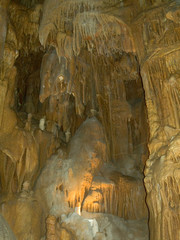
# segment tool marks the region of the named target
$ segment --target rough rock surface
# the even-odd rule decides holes
[[[147,222],[144,220],[132,221],[134,220],[125,220],[121,218],[112,215],[106,214],[97,213],[95,214],[90,214],[86,212],[82,212],[82,216],[80,216],[74,213],[69,215],[70,216],[63,217],[60,227],[66,228],[67,231],[71,231],[75,232],[76,237],[81,240],[85,239],[90,240],[118,240],[116,239],[123,240],[132,240],[130,239],[139,240],[148,240],[148,231]],[[97,227],[93,235],[93,229],[95,229],[95,227],[91,227],[91,225],[89,221],[91,221],[95,218],[97,222]]]
[[[11,229],[8,224],[5,220],[1,214],[0,217],[0,239],[5,240],[16,240],[16,239]]]
[[[18,196],[14,197],[3,198],[3,204],[2,202],[1,211],[3,216],[9,224],[15,235],[17,240],[39,240],[41,236],[42,232],[41,227],[42,209],[36,198],[34,196],[33,192],[30,192],[28,188],[29,188],[29,183],[27,182],[23,184],[23,188],[24,188]],[[6,238],[10,240],[12,238]]]
[[[60,205],[57,198],[56,200],[56,194],[66,200],[70,207],[74,208],[77,202],[83,202],[85,192],[90,188],[92,182],[93,176],[98,170],[98,169],[107,158],[106,153],[106,146],[101,124],[99,122],[96,118],[91,118],[86,120],[78,130],[70,142],[69,153],[66,159],[61,150],[59,150],[59,154],[52,156],[43,170],[38,180],[36,187],[36,192],[40,191],[43,195],[45,201],[51,210],[51,214],[61,215],[61,212],[58,212],[56,204]],[[61,205],[58,207],[61,208]],[[47,179],[47,175],[49,176]],[[57,201],[56,203],[53,201]]]
[[[1,211],[18,239],[38,239],[45,237],[45,227],[48,222],[48,231],[53,232],[51,238],[80,239],[80,234],[76,237],[76,230],[71,228],[71,223],[61,225],[58,218],[64,213],[87,211],[94,214],[99,213],[104,224],[108,218],[109,227],[105,233],[100,233],[94,238],[99,239],[108,238],[141,239],[148,238],[146,229],[143,236],[141,228],[129,235],[123,231],[130,222],[135,226],[141,224],[141,218],[149,218],[150,240],[176,240],[180,238],[179,204],[180,184],[179,162],[180,114],[180,46],[180,33],[179,0],[91,0],[76,0],[72,1],[58,0],[11,0],[0,0],[0,197]],[[27,195],[22,192],[28,181],[29,187]],[[34,215],[37,220],[36,227],[30,223]],[[122,227],[122,231],[116,226],[116,222]],[[14,211],[18,217],[14,220]],[[104,215],[108,213],[116,216]],[[34,234],[30,234],[33,227]]]

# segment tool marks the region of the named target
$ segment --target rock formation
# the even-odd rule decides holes
[[[118,239],[155,240],[180,240],[180,165],[179,161],[180,127],[180,11],[180,0],[174,0],[63,0],[0,0],[0,206],[1,220],[0,227],[0,236],[4,239],[33,240],[85,239],[94,240]]]
[[[1,214],[0,216],[0,236],[2,240],[7,240],[5,239],[10,240],[14,240],[16,239],[13,233],[8,224],[5,220]]]

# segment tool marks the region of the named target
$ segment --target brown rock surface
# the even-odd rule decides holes
[[[147,228],[147,220],[149,220],[150,240],[180,240],[180,171],[179,155],[180,123],[180,21],[179,1],[159,0],[73,0],[26,0],[0,0],[0,179],[1,213],[7,221],[18,239],[22,240],[57,239],[132,239],[143,240],[148,239]],[[84,217],[90,218],[94,215],[98,222],[99,232],[93,236],[93,226]],[[143,234],[141,223],[146,229]]]
[[[33,192],[30,192],[28,188],[29,188],[29,183],[25,182],[23,186],[24,186],[23,189],[19,195],[15,197],[16,196],[7,197],[1,200],[1,210],[2,214],[6,220],[9,224],[15,235],[17,239],[22,240],[31,240],[29,239],[39,240],[41,236],[41,218],[42,212],[40,204],[37,201],[34,197]]]

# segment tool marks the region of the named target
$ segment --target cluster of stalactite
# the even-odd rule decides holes
[[[135,56],[130,54],[116,54],[111,57],[107,58],[89,54],[87,51],[83,51],[81,56],[75,57],[71,61],[61,58],[60,63],[55,48],[44,56],[41,68],[41,83],[40,100],[43,104],[47,98],[49,99],[48,108],[46,108],[46,116],[51,125],[52,130],[55,123],[65,132],[68,143],[69,139],[69,135],[73,135],[74,131],[74,123],[79,115],[82,119],[86,116],[97,116],[101,121],[106,131],[107,140],[110,145],[109,155],[116,161],[129,155],[138,154],[135,150],[136,146],[147,141],[146,134],[141,133],[141,129],[146,125],[146,121],[143,116],[147,113],[143,110],[144,98],[143,93],[130,98],[125,95],[130,94],[127,89],[126,85],[136,82],[140,91],[141,87],[137,83],[141,81],[138,72],[138,66]],[[123,138],[124,142],[119,147],[118,138]],[[143,145],[142,152],[147,152]],[[144,113],[138,116],[137,111]],[[137,140],[135,144],[134,138]]]
[[[144,188],[142,182],[131,177],[126,177],[114,172],[111,175],[111,181],[104,180],[100,178],[94,179],[88,195],[85,199],[83,203],[82,210],[89,212],[95,212],[110,213],[119,217],[127,219],[139,219],[147,217],[147,210],[145,202],[145,195]],[[134,201],[131,200],[134,199]]]

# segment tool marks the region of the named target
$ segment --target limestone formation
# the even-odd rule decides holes
[[[180,164],[179,159],[180,129],[180,0],[174,0],[50,0],[0,0],[0,211],[1,215],[0,238],[5,239],[32,240],[46,239],[91,240],[131,240],[180,240]]]
[[[83,124],[78,130],[72,139],[70,143],[70,147],[68,155],[66,159],[61,150],[56,154],[52,156],[43,170],[37,182],[36,187],[36,193],[41,199],[49,212],[53,215],[57,217],[64,213],[68,213],[70,211],[69,208],[75,208],[77,202],[83,203],[82,202],[86,193],[89,189],[92,183],[93,177],[95,175],[102,164],[106,159],[106,147],[101,124],[100,124],[96,118],[91,118],[86,120]],[[60,200],[61,204],[58,204]]]
[[[0,217],[0,238],[3,240],[16,240],[16,239],[11,229],[8,224],[5,220],[1,214]]]

